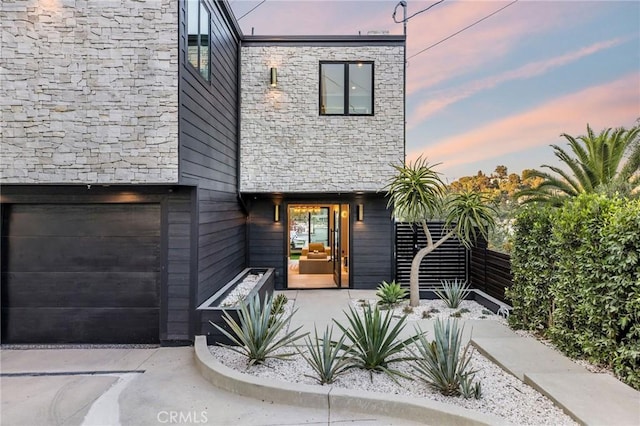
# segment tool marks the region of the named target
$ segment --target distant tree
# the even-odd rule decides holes
[[[434,167],[420,157],[412,163],[405,163],[392,166],[397,172],[386,187],[389,206],[393,208],[394,216],[412,223],[420,223],[427,238],[427,246],[419,250],[412,261],[410,277],[410,305],[414,307],[419,305],[419,269],[423,258],[454,235],[468,248],[479,234],[488,239],[488,233],[495,225],[494,216],[496,212],[487,202],[487,198],[478,192],[467,191],[452,193],[447,191]],[[445,227],[448,231],[441,239],[434,243],[426,221],[437,217],[445,219]]]
[[[541,167],[551,170],[554,174],[536,170],[528,171],[527,178],[537,177],[543,180],[537,187],[520,191],[516,196],[527,202],[539,201],[555,205],[560,204],[565,197],[572,197],[584,192],[593,192],[603,185],[609,187],[630,187],[630,191],[638,190],[640,186],[640,124],[627,130],[621,127],[614,130],[607,128],[596,135],[588,124],[587,134],[575,138],[565,133],[560,135],[567,139],[573,156],[557,145],[551,145],[557,158],[569,168],[570,172],[554,166],[545,165]]]
[[[507,177],[508,170],[506,166],[502,165],[498,165],[495,169],[495,172],[497,176],[501,179],[503,179]]]

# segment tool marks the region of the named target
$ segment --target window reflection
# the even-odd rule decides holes
[[[204,4],[199,0],[188,0],[187,5],[187,55],[188,61],[208,82],[210,78],[210,49],[209,45],[210,23],[210,13]]]

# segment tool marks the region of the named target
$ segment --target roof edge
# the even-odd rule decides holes
[[[242,38],[243,44],[248,45],[253,44],[257,45],[274,44],[317,44],[321,43],[334,44],[343,43],[366,44],[404,44],[407,38],[403,35],[388,35],[383,35],[244,35]]]

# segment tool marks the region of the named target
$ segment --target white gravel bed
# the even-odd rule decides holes
[[[331,386],[424,398],[456,405],[473,410],[501,417],[511,423],[520,425],[577,425],[574,421],[557,407],[547,398],[515,377],[509,374],[474,350],[471,365],[473,370],[478,370],[474,378],[482,383],[482,398],[478,400],[443,396],[419,380],[411,381],[398,377],[398,384],[384,374],[374,372],[372,381],[369,372],[354,368],[337,379]],[[259,377],[290,383],[318,384],[312,369],[294,347],[286,347],[282,352],[295,352],[294,356],[286,360],[268,359],[264,364],[247,367],[247,358],[225,347],[211,346],[210,351],[217,360],[232,369]],[[421,306],[408,316],[409,320],[421,319],[423,310],[439,309],[440,313],[432,313],[432,318],[439,317],[445,319],[458,309],[448,309],[441,300],[421,301]],[[462,319],[490,319],[505,322],[502,317],[484,312],[484,307],[472,301],[465,301],[462,306],[470,311],[462,315]],[[413,368],[409,362],[401,362],[390,365],[410,376],[414,376]],[[295,302],[293,298],[285,306],[285,315],[290,315]],[[305,338],[297,342],[298,347],[306,353]],[[362,302],[354,301],[354,308],[361,310]],[[403,306],[398,306],[394,312],[401,316]],[[339,337],[340,331],[334,326],[334,339]],[[427,330],[429,340],[433,330]],[[325,330],[318,330],[320,338]]]
[[[355,368],[338,378],[331,386],[350,389],[358,389],[386,394],[390,393],[434,400],[501,417],[513,424],[524,425],[577,425],[574,421],[557,407],[548,399],[529,386],[507,373],[477,352],[474,352],[471,364],[473,369],[478,369],[474,378],[482,383],[482,398],[478,400],[459,397],[446,397],[429,388],[424,382],[417,380],[411,381],[398,377],[399,385],[384,374],[374,372],[372,381],[369,372]],[[298,353],[288,360],[268,359],[264,364],[248,367],[246,358],[224,347],[211,346],[210,351],[217,360],[232,369],[259,377],[290,383],[319,384],[313,377],[313,370]],[[390,366],[412,376],[413,371],[409,363],[401,362]],[[286,348],[287,352],[295,352],[295,347]]]
[[[466,300],[461,302],[459,308],[448,308],[445,303],[439,299],[433,300],[420,300],[419,306],[412,308],[410,314],[405,311],[409,306],[409,301],[404,301],[393,308],[393,315],[398,316],[407,315],[407,321],[413,321],[423,319],[434,319],[438,318],[445,320],[452,317],[453,314],[460,313],[459,319],[464,320],[490,320],[497,321],[506,325],[506,319],[499,315],[495,314],[480,304],[474,301]],[[352,306],[359,312],[363,310],[363,305],[368,304],[373,308],[377,303],[377,299],[366,300],[360,299],[358,300],[352,300]]]
[[[255,286],[258,281],[262,278],[263,274],[249,274],[220,302],[219,307],[234,307],[238,305],[242,302]]]

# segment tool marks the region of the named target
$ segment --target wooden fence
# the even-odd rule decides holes
[[[444,279],[452,280],[457,278],[463,280],[468,279],[468,256],[467,251],[456,238],[451,238],[433,252],[426,256],[420,266],[420,287],[426,288],[440,285],[440,281]],[[411,263],[418,250],[426,246],[426,237],[421,226],[407,223],[396,223],[395,232],[395,259],[396,281],[404,285],[409,285],[410,277]],[[431,222],[427,225],[435,242],[443,236],[443,222]]]
[[[479,243],[471,249],[470,269],[469,274],[472,288],[476,288],[503,302],[510,303],[505,296],[505,288],[509,288],[512,284],[511,263],[509,255],[487,249],[487,245],[484,241]]]
[[[485,241],[478,242],[475,247],[467,251],[456,238],[451,238],[436,250],[425,257],[421,264],[420,271],[420,288],[426,288],[435,287],[440,285],[441,280],[469,280],[472,288],[478,289],[503,302],[509,303],[505,296],[505,288],[512,286],[512,277],[510,269],[510,256],[505,254],[489,250]],[[396,282],[409,286],[411,263],[418,250],[426,246],[426,238],[421,226],[407,223],[396,223],[395,230],[395,262]],[[428,226],[435,243],[443,234],[443,222],[430,222]]]

